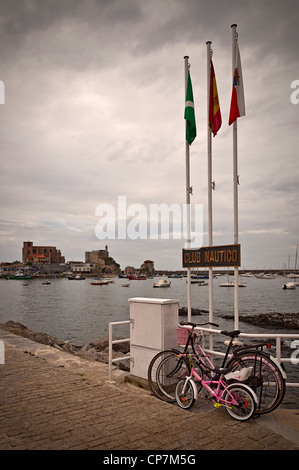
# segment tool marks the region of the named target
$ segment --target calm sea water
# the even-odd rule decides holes
[[[82,345],[107,335],[109,322],[129,319],[129,298],[140,297],[179,299],[179,307],[187,307],[187,294],[186,279],[171,279],[171,288],[153,289],[153,284],[157,279],[140,280],[130,281],[130,287],[121,287],[128,280],[115,278],[115,283],[101,286],[92,286],[90,278],[81,281],[61,279],[50,279],[51,285],[43,285],[42,279],[34,279],[27,281],[28,285],[24,285],[24,281],[10,280],[0,280],[0,324],[10,320],[20,322],[32,330],[53,335],[64,341],[69,340],[72,344]],[[299,286],[293,290],[282,290],[283,278],[269,279],[243,278],[247,283],[247,287],[239,289],[239,304],[240,320],[243,314],[253,314],[275,312],[282,312],[289,313],[298,312]],[[219,323],[221,329],[228,328],[234,329],[233,321],[224,320],[221,315],[233,315],[234,309],[234,288],[219,287],[219,283],[227,280],[225,276],[213,279],[214,298],[213,302],[214,320]],[[191,285],[191,301],[192,307],[209,310],[208,286]],[[254,327],[240,321],[240,330],[244,332],[265,332]],[[208,321],[208,314],[193,317],[194,321]],[[123,330],[118,333],[123,334]]]

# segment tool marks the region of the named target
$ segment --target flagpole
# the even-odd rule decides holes
[[[211,41],[206,41],[207,49],[207,143],[208,165],[208,232],[209,246],[213,246],[213,236],[212,213],[212,134],[209,122],[210,95],[210,87],[211,65],[211,56],[212,52],[211,47]],[[213,268],[209,266],[209,322],[213,322]],[[210,350],[213,350],[213,336],[214,335],[210,334]]]
[[[237,136],[237,118],[233,123],[233,181],[234,203],[234,243],[238,245],[238,186],[239,182],[238,171],[238,159]],[[239,274],[238,267],[234,267],[234,328],[237,329],[239,328]],[[232,31],[232,76],[234,80],[234,75],[236,60],[236,56],[237,34],[236,32],[237,24],[231,25]]]
[[[189,143],[186,138],[185,150],[186,156],[186,197],[187,219],[187,248],[190,248],[191,241],[190,218],[190,160]],[[191,268],[187,268],[187,311],[188,321],[191,321]],[[186,96],[189,66],[188,62],[189,56],[184,56],[185,78],[185,98]],[[186,124],[187,127],[187,121]]]

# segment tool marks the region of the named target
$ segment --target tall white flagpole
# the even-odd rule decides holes
[[[190,222],[191,224],[190,215],[190,171],[189,144],[187,140],[186,141],[186,197],[187,219],[187,248],[190,248],[191,242],[191,235]],[[187,268],[187,311],[188,321],[191,321],[191,268]],[[187,86],[189,65],[188,62],[189,56],[184,56],[185,66],[185,100],[186,98]],[[186,125],[187,127],[187,120]],[[186,137],[186,130],[185,135]]]
[[[208,230],[209,246],[213,246],[213,235],[212,212],[212,132],[209,123],[210,92],[211,59],[211,41],[206,41],[207,49],[207,143],[208,165]],[[209,266],[209,322],[213,322],[213,268]],[[210,350],[213,350],[213,334],[210,334]]]
[[[237,118],[233,123],[233,182],[234,204],[234,244],[238,244],[238,186],[239,182],[238,171],[238,159],[237,136]],[[234,328],[237,329],[239,328],[239,274],[238,267],[234,267]],[[232,79],[234,79],[234,74],[236,62],[236,58],[237,36],[236,29],[237,25],[235,24],[231,25],[232,31]]]

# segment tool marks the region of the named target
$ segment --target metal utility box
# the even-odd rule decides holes
[[[131,350],[130,354],[132,358],[130,371],[132,375],[140,378],[147,379],[147,373],[149,364],[154,355],[163,349],[176,347],[177,343],[176,331],[178,324],[178,316],[179,300],[175,299],[139,298],[129,298],[130,308],[130,328]]]

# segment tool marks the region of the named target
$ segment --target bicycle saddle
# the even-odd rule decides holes
[[[221,330],[221,334],[228,336],[232,338],[238,336],[240,334],[240,330],[236,330],[230,331],[223,330],[222,332]]]

